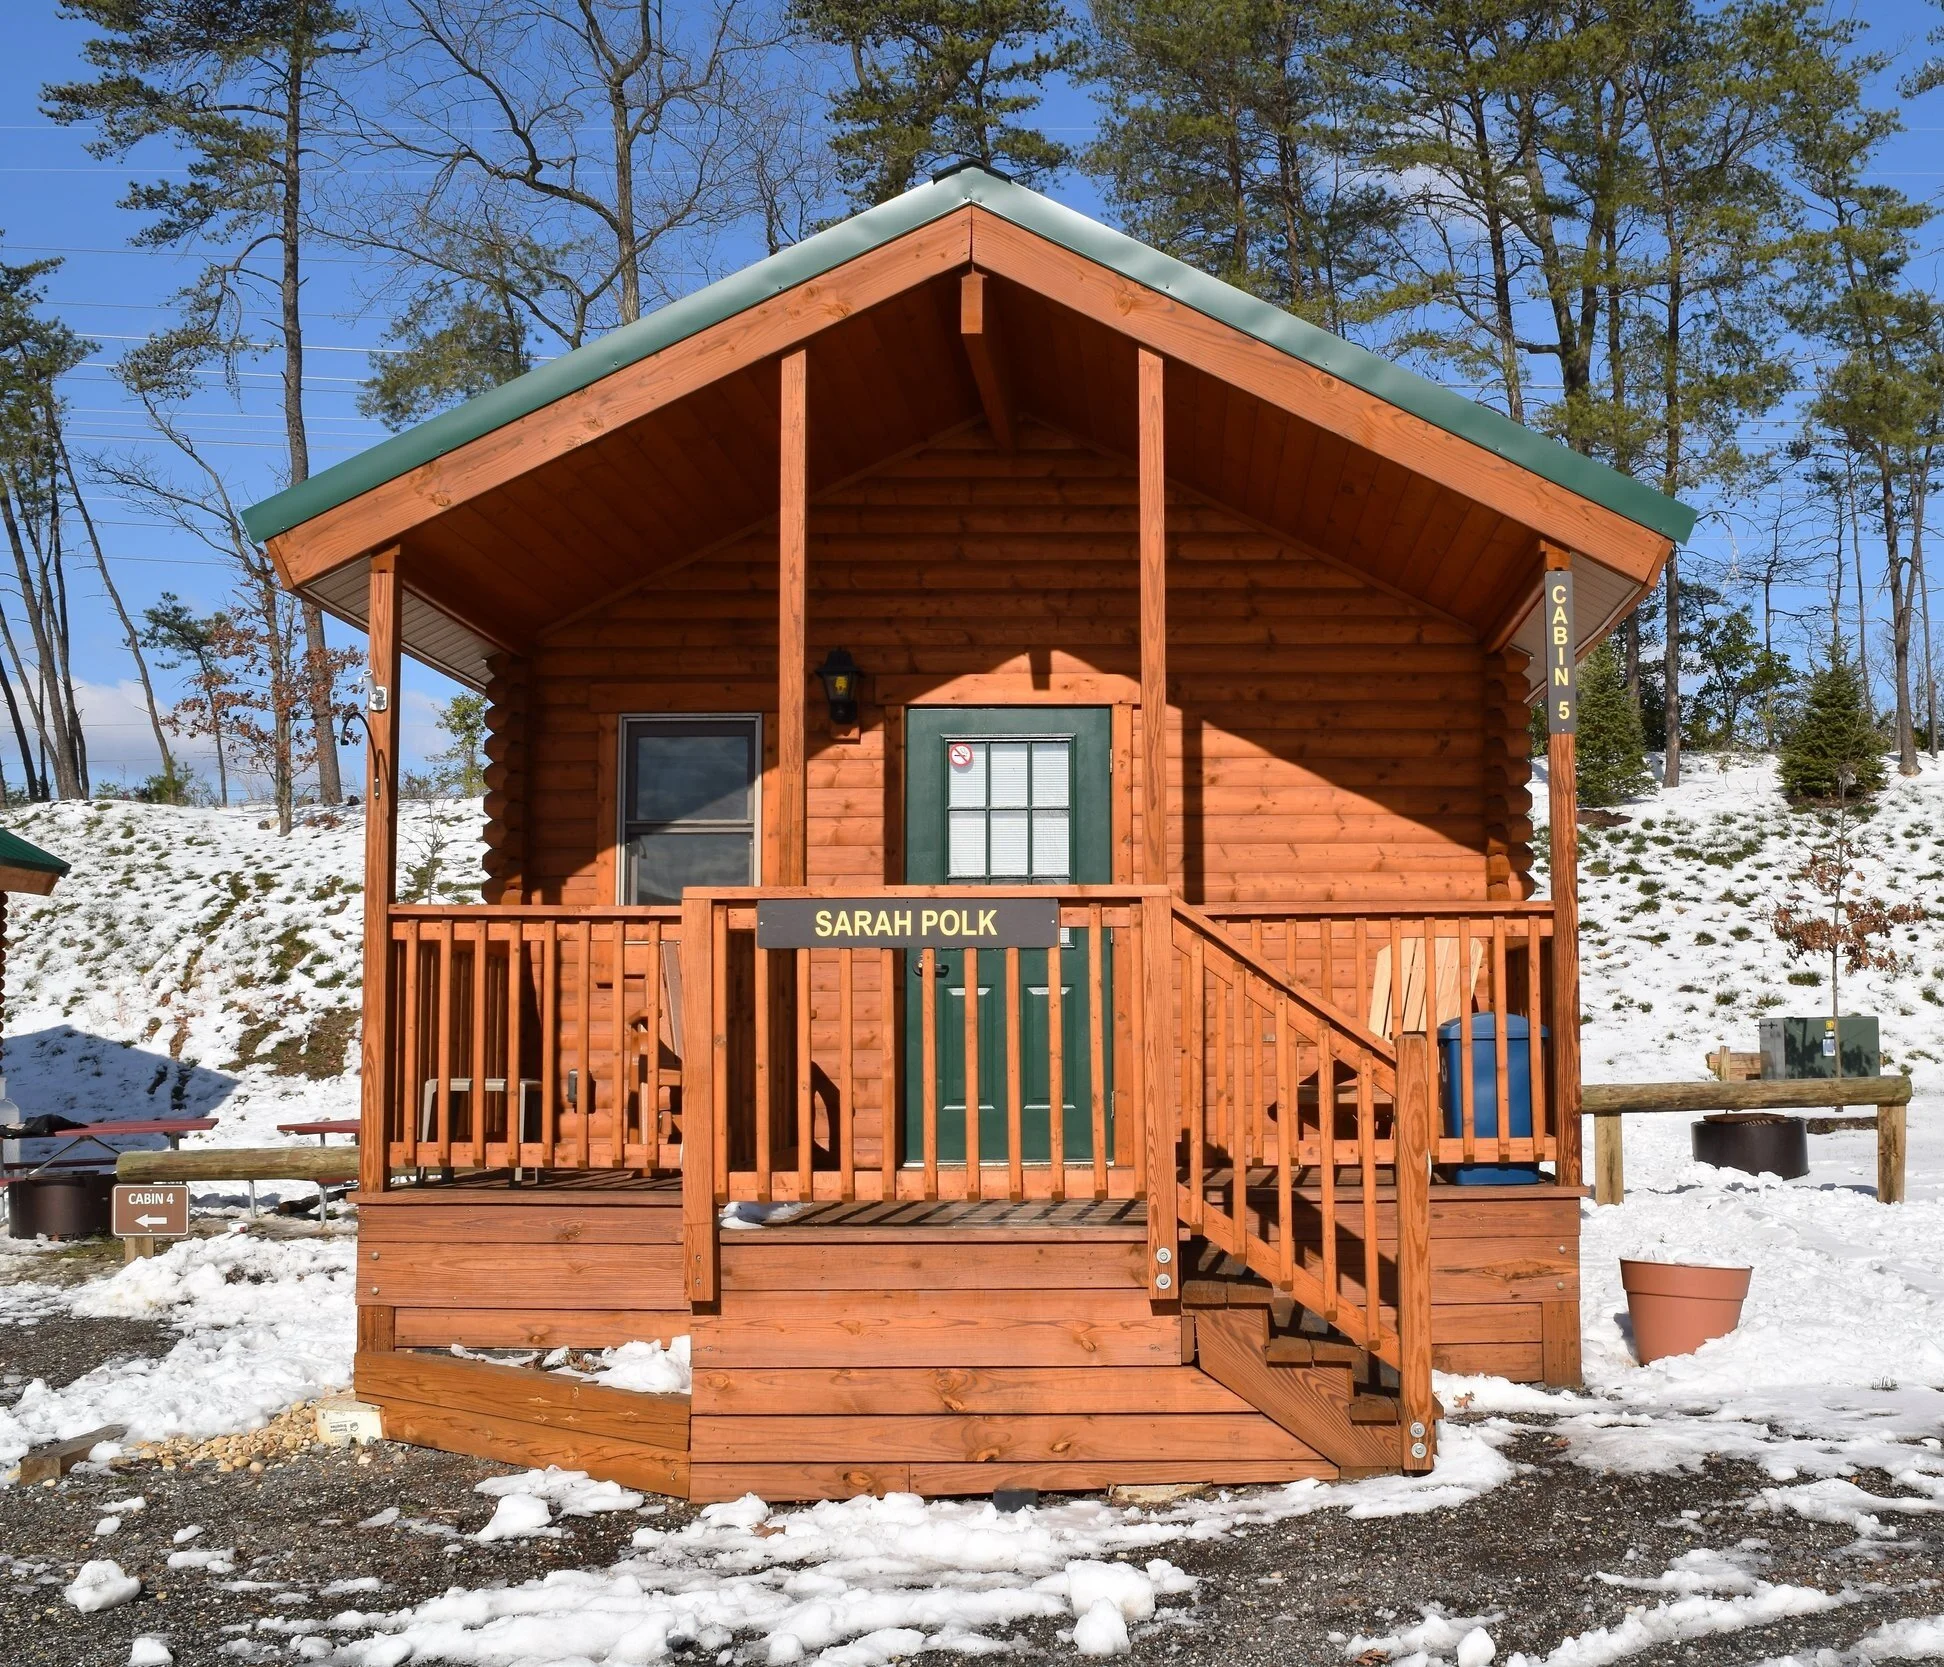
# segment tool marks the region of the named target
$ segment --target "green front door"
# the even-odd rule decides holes
[[[1111,882],[1110,717],[1107,708],[954,708],[909,708],[906,726],[906,883],[1018,886]],[[1088,931],[1065,928],[1060,950],[1021,951],[1018,1025],[1021,1053],[1023,1158],[1046,1163],[1051,1151],[1048,1027],[1049,961],[1058,962],[1062,998],[1063,1156],[1069,1163],[1093,1160]],[[963,1163],[965,1156],[965,1002],[968,998],[964,951],[941,951],[935,956],[936,1053],[939,1160]],[[977,956],[979,1145],[984,1162],[1007,1162],[1008,1053],[1004,954],[990,950]],[[906,955],[904,1154],[908,1162],[922,1161],[924,1090],[922,957]],[[1111,955],[1102,943],[1103,996],[1111,1012]],[[1111,1152],[1111,1046],[1107,1047],[1105,1095]]]

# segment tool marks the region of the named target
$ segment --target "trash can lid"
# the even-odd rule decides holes
[[[1498,1016],[1495,1012],[1486,1011],[1470,1014],[1472,1037],[1479,1040],[1496,1040]],[[1517,1014],[1508,1014],[1503,1018],[1508,1039],[1527,1039],[1529,1030],[1527,1017]],[[1438,1034],[1440,1041],[1460,1039],[1462,1019],[1454,1017],[1439,1024]],[[1541,1039],[1548,1037],[1549,1032],[1542,1026]]]

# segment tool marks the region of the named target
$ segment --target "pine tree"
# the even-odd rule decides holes
[[[1886,780],[1883,737],[1874,720],[1862,677],[1840,642],[1832,643],[1827,660],[1811,677],[1800,716],[1784,742],[1780,764],[1782,790],[1792,801],[1819,804],[1841,803],[1882,790]]]
[[[1600,643],[1579,667],[1579,714],[1577,744],[1577,783],[1579,803],[1593,807],[1610,806],[1645,791],[1652,783],[1646,767],[1644,739],[1639,713],[1627,691],[1622,670],[1610,643]]]
[[[848,54],[855,82],[831,100],[839,174],[857,207],[864,208],[902,194],[930,167],[967,158],[1027,182],[1036,183],[1071,161],[1069,148],[1023,120],[1037,108],[1045,80],[1078,67],[1083,49],[1059,0],[795,0],[794,16],[813,37]]]

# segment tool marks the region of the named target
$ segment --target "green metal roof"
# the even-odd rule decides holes
[[[879,205],[368,449],[244,511],[250,536],[262,542],[632,364],[970,204],[1190,307],[1678,543],[1690,535],[1697,513],[1646,486],[1464,397],[1015,183],[970,165]]]
[[[0,865],[17,867],[50,873],[57,877],[65,877],[70,871],[70,864],[4,829],[0,829]]]

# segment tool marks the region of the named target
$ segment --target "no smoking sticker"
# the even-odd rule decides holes
[[[949,762],[954,769],[967,769],[971,767],[974,756],[972,747],[967,743],[951,743],[949,750]]]

